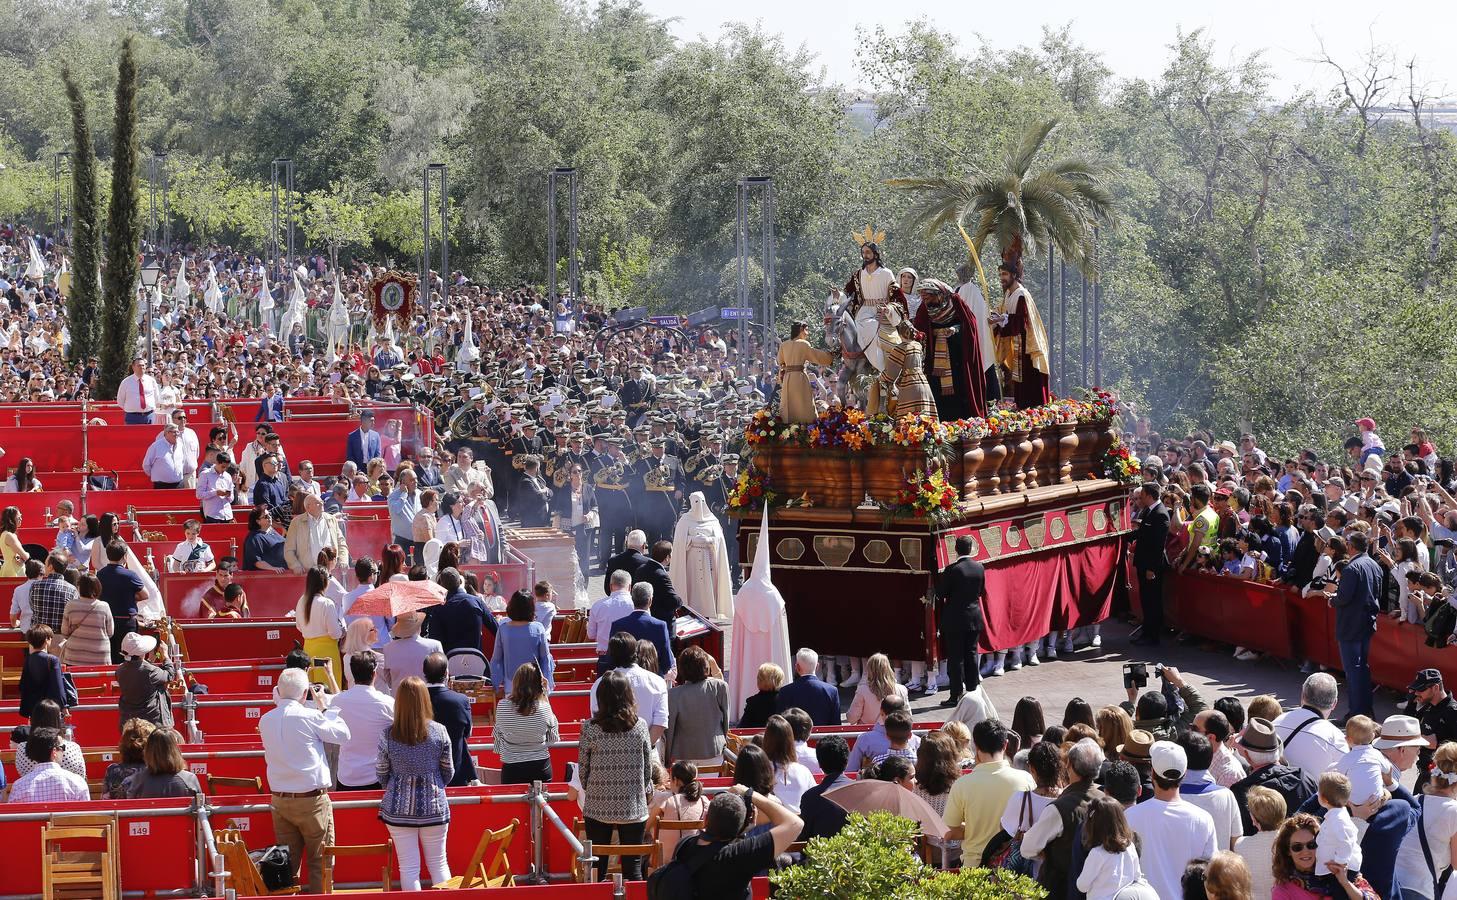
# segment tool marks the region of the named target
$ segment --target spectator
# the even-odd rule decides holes
[[[797,708],[792,708],[783,712],[783,716],[790,725],[793,732],[798,760],[813,774],[818,775],[823,774],[813,750],[809,748],[808,742],[813,730],[813,723],[806,712]]]
[[[141,467],[155,489],[176,489],[196,472],[196,455],[188,456],[186,444],[179,440],[180,431],[177,425],[169,422],[145,452]]]
[[[109,764],[103,779],[103,786],[100,799],[115,800],[126,799],[126,782],[135,774],[146,769],[144,752],[148,739],[157,728],[150,721],[134,718],[124,722],[118,749],[119,761]]]
[[[346,689],[354,684],[350,660],[356,655],[365,655],[374,658],[376,672],[383,663],[383,654],[373,648],[380,643],[377,628],[371,617],[358,617],[347,625],[341,646],[342,664],[346,680],[345,685]]]
[[[77,589],[63,578],[68,566],[67,558],[61,552],[53,552],[46,557],[44,575],[31,586],[32,625],[46,625],[54,635],[61,629],[66,604],[78,596]]]
[[[346,459],[354,464],[360,470],[364,470],[370,460],[380,457],[381,453],[379,432],[374,430],[375,413],[367,409],[360,412],[359,419],[359,428],[348,435],[346,441]]]
[[[265,507],[254,507],[249,514],[247,535],[244,542],[242,567],[244,571],[262,571],[283,572],[288,570],[285,554],[285,538],[272,529],[274,519],[270,510]]]
[[[422,665],[423,676],[429,692],[430,706],[434,720],[444,726],[450,740],[454,774],[449,781],[449,786],[464,786],[476,782],[478,776],[467,745],[473,729],[473,717],[470,698],[448,688],[446,681],[448,673],[447,658],[437,650],[424,658]]]
[[[915,784],[913,791],[930,805],[939,815],[943,815],[952,787],[961,774],[958,762],[958,750],[955,740],[943,732],[935,731],[926,735],[920,742],[915,762]],[[948,842],[932,836],[929,841],[938,854],[951,857],[945,861],[945,867],[950,868],[960,856],[960,842]]]
[[[148,600],[146,584],[139,573],[126,565],[129,552],[125,543],[118,538],[113,537],[105,543],[105,556],[108,563],[96,569],[96,577],[100,583],[100,597],[110,609],[114,627],[109,632],[110,645],[108,662],[120,662],[120,646],[126,635],[134,631],[139,607]]]
[[[120,649],[122,660],[116,671],[120,722],[124,725],[129,719],[138,718],[151,722],[159,728],[172,728],[174,721],[167,687],[176,673],[166,647],[160,644],[156,637],[134,632],[124,638]],[[155,651],[161,665],[156,665],[145,658]]]
[[[1199,713],[1206,709],[1207,705],[1196,689],[1186,683],[1176,668],[1165,666],[1162,673],[1163,688],[1158,691],[1147,691],[1137,698],[1136,708],[1132,706],[1137,689],[1131,686],[1127,688],[1130,709],[1134,717],[1134,728],[1149,732],[1158,740],[1173,740],[1183,731],[1188,729]],[[1177,693],[1178,704],[1173,703],[1172,693]]]
[[[90,799],[89,789],[84,777],[60,766],[64,743],[59,729],[44,727],[32,729],[25,746],[25,757],[31,764],[11,788],[9,802],[13,804],[85,801]]]
[[[634,610],[634,606],[631,591],[632,585],[630,572],[620,569],[612,571],[608,579],[608,594],[594,602],[588,613],[587,637],[596,643],[599,656],[604,662],[613,624]]]
[[[1273,858],[1273,873],[1275,885],[1271,900],[1314,900],[1330,896],[1323,876],[1330,873],[1317,873],[1315,864],[1318,851],[1318,839],[1321,828],[1319,819],[1307,813],[1297,813],[1284,821],[1276,837]],[[1342,895],[1353,900],[1380,900],[1381,895],[1377,894],[1364,877],[1349,878],[1343,866],[1334,875]]]
[[[424,677],[424,662],[431,654],[439,654],[443,657],[442,643],[434,639],[421,637],[420,630],[425,617],[425,613],[416,611],[400,615],[393,626],[393,639],[386,644],[381,652],[384,658],[383,670],[385,677],[383,686],[392,689],[410,676]]]
[[[125,785],[127,799],[145,799],[201,796],[202,790],[196,776],[188,770],[179,748],[181,737],[172,728],[157,728],[148,736],[143,756],[146,767],[132,776]]]
[[[1395,882],[1401,886],[1403,897],[1437,898],[1446,894],[1437,890],[1432,874],[1445,872],[1452,862],[1451,848],[1457,836],[1457,743],[1446,742],[1437,749],[1425,795],[1418,798],[1418,818],[1416,827],[1406,834],[1399,848],[1395,868]]]
[[[520,664],[512,679],[510,694],[498,702],[493,735],[493,749],[500,755],[502,763],[501,784],[529,784],[534,781],[551,782],[553,774],[550,747],[560,739],[558,721],[546,698],[547,686],[540,670],[534,662]]]
[[[534,607],[531,597],[523,591],[515,591],[508,603],[507,610],[508,621],[498,626],[491,661],[492,672],[504,682],[508,673],[515,673],[521,665],[530,662],[535,664],[546,680],[548,692],[554,689],[554,660],[551,655],[546,630],[534,619]],[[479,607],[484,612],[484,604]]]
[[[769,796],[773,796],[774,784],[773,765],[760,745],[755,742],[741,747],[734,766],[733,777],[734,783],[746,786],[759,793]]]
[[[346,665],[351,685],[332,699],[330,706],[349,729],[350,739],[339,745],[337,767],[337,786],[340,791],[374,790],[381,788],[376,771],[378,751],[382,737],[393,722],[396,702],[394,698],[376,689],[374,685],[379,657],[372,651],[350,653]],[[372,627],[368,620],[360,620],[367,627]]]
[[[392,618],[385,616],[363,616],[353,615],[350,611],[355,601],[376,586],[378,567],[372,558],[365,556],[355,560],[354,569],[357,585],[346,593],[340,604],[340,610],[346,629],[355,621],[361,618],[368,618],[375,625],[376,639],[373,649],[382,650],[388,642],[393,623]]]
[[[844,775],[849,760],[849,745],[840,735],[830,735],[820,739],[814,749],[816,761],[824,776],[820,783],[808,789],[801,798],[800,815],[804,823],[804,830],[798,839],[806,841],[816,837],[827,837],[839,833],[847,821],[848,815],[844,808],[825,795],[836,788],[851,783]]]
[[[1042,734],[1047,728],[1041,703],[1036,697],[1024,696],[1018,702],[1014,711],[1010,730],[1018,735],[1020,746],[1025,750],[1041,739]]]
[[[1274,885],[1271,864],[1277,833],[1287,814],[1284,798],[1272,789],[1264,787],[1254,787],[1248,793],[1246,799],[1249,814],[1256,828],[1256,834],[1241,838],[1235,850],[1245,859],[1252,878],[1251,896],[1266,898],[1274,891]]]
[[[1104,755],[1093,739],[1075,743],[1068,751],[1065,767],[1068,784],[1037,816],[1036,824],[1023,835],[1021,853],[1025,859],[1042,858],[1036,879],[1055,897],[1063,897],[1074,882],[1071,873],[1075,844],[1082,843],[1080,839],[1090,804],[1105,797],[1094,782],[1104,763]],[[1004,816],[1008,802],[1004,797],[994,815]],[[971,856],[968,848],[963,859],[981,858]],[[978,759],[980,768],[980,745],[978,741]],[[1032,790],[1031,786],[1024,785],[1021,790]]]
[[[738,721],[738,726],[747,729],[762,728],[767,722],[769,716],[774,714],[778,708],[777,697],[784,682],[784,671],[774,663],[764,663],[759,666],[756,675],[757,693],[746,699],[743,712]]]
[[[172,572],[205,572],[212,571],[217,567],[213,551],[201,538],[201,522],[194,517],[184,521],[184,540],[178,543],[166,561],[167,571]]]
[[[583,810],[587,837],[595,843],[611,843],[615,831],[621,844],[643,843],[648,812],[646,799],[652,784],[653,742],[646,722],[639,716],[632,683],[617,670],[603,675],[594,686],[593,696],[597,699],[592,718],[583,725],[579,745],[579,773],[586,800]],[[640,880],[642,876],[642,857],[624,857],[621,861],[624,877],[628,880]],[[604,878],[608,860],[602,857],[597,864],[597,879]],[[621,635],[613,635],[614,645]]]
[[[1337,706],[1338,690],[1335,678],[1328,673],[1318,672],[1309,676],[1302,686],[1300,707],[1284,713],[1273,722],[1276,734],[1280,737],[1285,758],[1289,764],[1300,769],[1313,780],[1333,767],[1349,749],[1342,730],[1327,719]]]
[[[908,703],[897,695],[892,694],[881,701],[881,719],[869,730],[856,737],[853,746],[849,763],[850,771],[858,773],[885,756],[891,748],[891,741],[887,733],[887,721],[892,715],[909,710]],[[913,754],[916,748],[911,748]]]
[[[1441,671],[1433,667],[1419,671],[1408,687],[1409,702],[1403,711],[1419,720],[1422,735],[1429,738],[1420,751],[1417,762],[1418,776],[1413,791],[1420,793],[1426,785],[1435,750],[1441,744],[1457,740],[1457,701],[1446,691]],[[1383,736],[1387,733],[1383,727]]]
[[[908,701],[909,697],[906,687],[897,683],[894,672],[885,654],[878,653],[869,657],[864,664],[862,679],[857,686],[846,717],[846,724],[863,725],[873,725],[879,718],[880,701],[893,693]]]
[[[430,607],[426,613],[427,631],[439,641],[447,656],[452,650],[463,648],[480,650],[483,645],[483,636],[486,631],[498,636],[498,622],[481,598],[467,593],[464,589],[464,580],[458,569],[452,567],[441,570],[435,581],[447,592],[443,604]],[[514,669],[495,671],[503,682]]]
[[[1249,767],[1250,774],[1230,788],[1241,810],[1243,832],[1247,837],[1257,832],[1250,816],[1246,795],[1253,787],[1264,786],[1276,791],[1284,800],[1288,810],[1296,810],[1315,793],[1315,783],[1299,769],[1282,763],[1281,744],[1272,724],[1263,718],[1253,717],[1246,722],[1245,729],[1234,745]]]
[[[978,723],[972,734],[976,755],[976,767],[953,784],[945,808],[944,819],[949,828],[946,838],[961,841],[964,861],[979,862],[987,842],[998,832],[1000,815],[1015,792],[1035,790],[1035,783],[1031,776],[1010,766],[1005,759],[1009,731],[1000,720],[992,719]]]
[[[45,568],[41,560],[27,559],[24,568],[25,580],[14,587],[10,607],[11,621],[22,635],[29,631],[33,624],[33,615],[30,597],[32,586],[40,577]]]
[[[1340,576],[1335,594],[1330,601],[1336,612],[1336,638],[1347,683],[1348,697],[1347,714],[1374,716],[1369,656],[1370,644],[1380,606],[1379,598],[1383,575],[1380,565],[1367,554],[1368,542],[1366,534],[1356,530],[1350,534],[1348,540],[1353,556]]]
[[[663,858],[672,859],[679,843],[699,835],[700,831],[688,831],[672,830],[660,832],[658,827],[660,822],[691,822],[704,819],[709,803],[699,779],[697,766],[686,760],[679,760],[673,763],[669,771],[669,793],[665,796],[655,797],[651,804],[647,826],[648,837],[661,843]]]
[[[1188,770],[1186,753],[1178,745],[1167,741],[1157,741],[1151,749],[1155,797],[1135,806],[1127,814],[1128,822],[1140,839],[1140,857],[1144,875],[1160,897],[1175,897],[1180,895],[1180,879],[1187,865],[1194,860],[1211,858],[1216,850],[1216,829],[1212,817],[1204,810],[1182,799],[1179,789]]]
[[[293,517],[287,526],[287,533],[284,543],[284,559],[288,569],[296,574],[302,574],[319,559],[319,554],[327,549],[332,549],[336,556],[336,566],[348,567],[348,546],[336,517],[324,511],[322,501],[312,494],[303,494],[303,515]]]
[[[219,451],[216,455],[212,467],[199,474],[195,491],[199,500],[204,522],[231,524],[233,520],[232,504],[234,499],[236,484],[229,470],[232,463],[231,456],[225,451]]]
[[[782,712],[791,707],[803,708],[811,717],[817,727],[837,726],[841,724],[840,698],[836,688],[820,680],[816,674],[819,662],[818,654],[810,648],[801,648],[796,654],[794,663],[795,677],[791,683],[780,688],[775,701],[776,712]]]
[[[1217,849],[1233,849],[1243,830],[1238,804],[1230,790],[1217,784],[1209,771],[1213,760],[1213,748],[1207,736],[1191,730],[1179,739],[1178,746],[1184,751],[1188,769],[1180,790],[1180,796],[1209,814],[1215,826]]]
[[[652,604],[653,587],[646,583],[637,583],[631,589],[632,611],[611,624],[611,633],[626,632],[638,639],[651,642],[659,659],[658,673],[665,676],[675,666],[671,647],[670,632],[668,624],[653,617],[648,610]]]
[[[628,532],[624,540],[624,550],[608,559],[603,570],[609,573],[619,570],[629,572],[630,582],[640,580],[636,574],[650,563],[650,558],[643,552],[646,546],[646,537],[643,531],[635,529]]]
[[[1206,868],[1205,891],[1210,900],[1252,900],[1252,876],[1242,856],[1233,852],[1221,850],[1217,852]]]
[[[335,710],[326,707],[321,695],[316,694],[305,703],[310,693],[308,677],[302,669],[286,669],[279,675],[274,709],[264,714],[259,722],[271,799],[272,822],[275,838],[288,846],[291,864],[307,863],[309,891],[317,893],[322,890],[322,847],[335,843],[331,801],[328,792],[332,784],[324,743],[343,745],[351,738],[348,728]]]
[[[329,574],[322,566],[307,569],[304,592],[295,608],[295,625],[303,639],[303,648],[315,662],[316,669],[311,676],[316,683],[327,683],[327,677],[316,668],[326,667],[332,672],[335,685],[343,681],[342,664],[338,643],[343,633],[342,624],[335,603],[325,595],[329,585]]]
[[[44,624],[37,624],[26,632],[26,639],[29,649],[25,657],[19,681],[19,712],[22,717],[30,719],[37,705],[44,701],[51,701],[59,708],[63,706],[65,699],[64,680],[60,660],[50,652],[53,635],[52,629]]]
[[[1113,798],[1105,796],[1089,802],[1083,830],[1087,856],[1076,883],[1078,890],[1085,894],[1088,900],[1112,900],[1136,896],[1129,888],[1133,886],[1148,887],[1141,873],[1139,855],[1135,846],[1134,833],[1128,822],[1121,804]],[[1157,897],[1149,888],[1148,896]]]
[[[435,885],[451,880],[447,858],[446,843],[450,811],[445,788],[454,776],[452,742],[444,727],[432,718],[432,701],[424,682],[411,676],[402,683],[396,693],[393,721],[379,740],[376,768],[377,780],[384,790],[379,816],[386,825],[399,858],[400,885],[403,891],[420,891],[421,847]]]
[[[393,542],[406,549],[413,548],[417,551],[421,548],[413,542],[413,521],[420,511],[420,502],[417,477],[411,468],[400,472],[398,478],[398,486],[388,497]]]
[[[772,798],[736,785],[729,793],[719,795],[709,805],[704,833],[698,837],[680,844],[675,858],[691,868],[695,896],[722,898],[726,900],[750,900],[750,883],[755,876],[773,866],[774,860],[794,842],[803,829],[804,823],[800,818]],[[749,806],[767,820],[767,828],[744,832],[744,825],[749,816]],[[698,854],[712,854],[706,861],[698,861]]]
[[[710,677],[711,658],[701,647],[687,647],[679,661],[679,685],[670,689],[667,698],[668,722],[665,734],[665,755],[670,760],[686,760],[699,765],[717,765],[722,762],[729,721],[727,684],[722,678]]]
[[[1244,778],[1247,772],[1230,742],[1235,733],[1227,717],[1217,709],[1208,709],[1196,716],[1193,729],[1207,737],[1213,750],[1213,760],[1208,770],[1215,783],[1222,787],[1230,787]]]
[[[412,523],[412,539],[417,547],[422,548],[436,537],[436,521],[439,514],[439,493],[430,487],[420,492],[420,508]]]
[[[535,620],[542,626],[548,640],[550,641],[557,608],[553,600],[556,594],[549,581],[543,580],[538,580],[533,587],[533,595]]]
[[[792,728],[782,716],[776,715],[769,719],[764,732],[761,746],[773,768],[773,792],[780,801],[798,814],[803,793],[815,784],[814,777],[806,767],[799,762]]]
[[[102,585],[98,578],[88,573],[80,576],[77,584],[79,596],[68,603],[63,615],[62,633],[66,641],[61,653],[61,660],[64,667],[109,665],[113,660],[112,639],[114,624],[111,608],[101,599]]]
[[[610,639],[608,656],[616,672],[624,677],[630,685],[634,696],[634,709],[645,718],[653,746],[665,734],[668,723],[668,701],[666,684],[660,676],[641,667],[637,662],[637,642],[628,633],[617,633]],[[594,683],[589,695],[591,713],[596,716],[598,708],[598,695],[602,687],[605,675]]]
[[[660,540],[653,544],[650,553],[650,558],[634,571],[634,583],[645,582],[651,585],[653,590],[651,612],[653,617],[665,622],[672,622],[676,617],[678,609],[684,604],[674,587],[669,572],[669,566],[672,550],[672,542]]]

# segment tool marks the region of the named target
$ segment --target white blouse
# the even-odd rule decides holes
[[[295,610],[295,623],[304,640],[323,637],[342,638],[343,630],[336,604],[325,596],[320,595],[314,598],[309,614],[308,622],[304,621],[303,612],[307,598],[301,598]]]

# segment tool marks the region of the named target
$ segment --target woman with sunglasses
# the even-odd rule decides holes
[[[1272,900],[1315,900],[1330,896],[1321,875],[1334,875],[1336,882],[1348,900],[1380,900],[1365,878],[1358,875],[1353,881],[1347,876],[1344,866],[1335,865],[1336,872],[1315,872],[1320,822],[1314,815],[1301,813],[1284,820],[1276,838],[1273,860],[1274,889],[1271,895]]]

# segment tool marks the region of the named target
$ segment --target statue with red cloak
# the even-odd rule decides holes
[[[987,412],[985,393],[985,366],[975,316],[964,300],[945,283],[936,279],[926,279],[918,286],[922,301],[914,317],[913,326],[924,335],[924,369],[941,420],[946,421],[985,416]]]
[[[1021,283],[1020,243],[1005,252],[998,271],[1005,298],[993,320],[996,346],[996,358],[1002,373],[1005,395],[1012,398],[1020,410],[1050,403],[1050,356],[1045,328],[1032,296]]]

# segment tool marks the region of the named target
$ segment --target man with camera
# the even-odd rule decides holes
[[[1158,663],[1154,664],[1153,675],[1162,681],[1159,691],[1149,690],[1138,696],[1137,691],[1147,685],[1149,677],[1148,665],[1144,663],[1130,663],[1124,665],[1124,683],[1128,698],[1123,706],[1135,719],[1134,728],[1149,732],[1158,740],[1177,741],[1178,735],[1189,729],[1198,714],[1209,707],[1197,690],[1185,682],[1177,669]]]
[[[1142,646],[1157,646],[1164,628],[1163,591],[1163,578],[1169,566],[1165,548],[1169,534],[1170,520],[1169,512],[1160,501],[1160,489],[1157,483],[1144,482],[1135,495],[1135,502],[1139,509],[1138,526],[1133,536],[1134,548],[1134,564],[1137,574],[1143,617],[1141,632],[1132,643]]]

